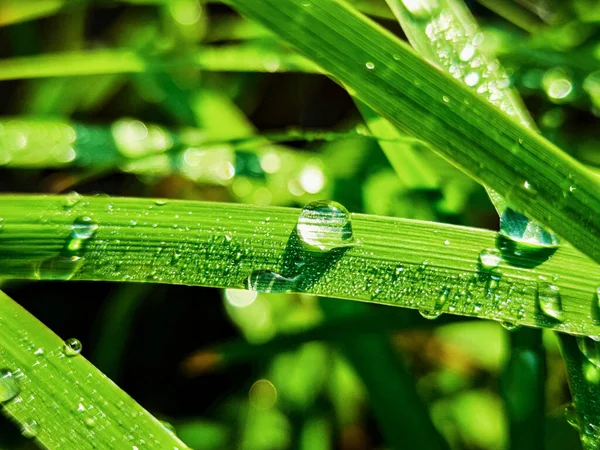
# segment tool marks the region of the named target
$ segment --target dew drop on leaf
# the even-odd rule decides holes
[[[497,268],[502,260],[501,252],[497,249],[491,248],[487,248],[489,249],[482,250],[479,255],[479,260],[483,269],[486,270],[491,270]]]
[[[36,278],[43,280],[71,280],[83,265],[83,258],[76,256],[64,256],[60,255],[43,261],[42,261],[36,269]]]
[[[517,324],[513,322],[507,321],[501,321],[500,323],[502,327],[508,331],[514,331],[520,328],[521,327]]]
[[[293,278],[287,278],[274,272],[266,270],[257,270],[252,272],[244,282],[246,289],[259,292],[268,293],[278,293],[289,292],[296,289],[298,283],[303,275],[299,275]]]
[[[77,339],[73,338],[66,340],[64,346],[64,351],[66,356],[76,356],[80,354],[82,350],[82,346],[81,342]]]
[[[559,287],[542,281],[539,285],[538,294],[538,304],[542,312],[547,316],[561,322],[564,321],[564,316],[560,291]]]
[[[303,208],[300,214],[297,224],[297,235],[302,244],[312,250],[326,251],[351,246],[355,244],[352,227],[351,216],[347,209],[342,205],[333,201],[316,201],[310,203]]]
[[[14,375],[10,370],[6,369],[0,369],[0,403],[4,403],[9,401],[18,395],[20,391],[20,386],[18,381]]]
[[[577,343],[580,350],[589,362],[599,368],[600,368],[600,342],[597,341],[589,337],[579,336],[577,339]]]
[[[34,420],[30,420],[25,422],[21,424],[20,430],[21,434],[26,438],[31,439],[35,438],[38,435],[40,428],[39,424]]]
[[[80,194],[74,191],[73,191],[69,193],[64,197],[63,206],[64,211],[68,211],[75,207],[83,198]]]
[[[442,311],[436,310],[419,309],[419,314],[426,319],[431,320],[437,319],[438,318],[442,315]]]

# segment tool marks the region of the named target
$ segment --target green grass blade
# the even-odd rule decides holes
[[[82,356],[65,356],[64,341],[56,335],[6,295],[0,292],[0,315],[2,322],[0,329],[0,366],[12,372],[20,388],[19,394],[3,404],[2,412],[20,425],[24,433],[30,436],[34,435],[37,444],[47,449],[130,448],[142,448],[146,445],[163,449],[180,449],[187,448],[182,442]],[[5,384],[0,383],[2,393],[6,395]]]
[[[239,11],[271,29],[328,72],[360,99],[404,131],[425,141],[476,179],[504,196],[510,205],[553,230],[596,260],[600,262],[600,184],[585,168],[536,133],[526,129],[473,93],[420,59],[403,43],[350,8],[337,1],[317,0],[306,2],[271,0],[252,1],[228,0]]]
[[[480,270],[478,260],[481,251],[498,245],[498,235],[494,232],[434,223],[353,214],[352,224],[359,244],[342,252],[315,254],[299,247],[294,230],[300,213],[298,209],[180,201],[160,201],[130,198],[4,195],[0,199],[3,222],[0,234],[0,275],[8,278],[137,281],[239,288],[244,287],[250,275],[263,270],[291,277],[298,268],[295,262],[304,257],[303,283],[281,288],[322,295],[514,322],[524,325],[545,327],[577,334],[600,335],[595,296],[600,267],[570,246],[562,246],[547,261],[548,255],[526,256],[504,255],[513,265],[503,262],[499,265],[500,276]],[[561,321],[543,314],[536,302],[537,297],[547,298],[549,280],[559,289],[562,302]],[[85,242],[71,238],[85,216],[100,224],[93,238]]]
[[[320,71],[314,64],[299,56],[289,52],[283,52],[282,49],[253,44],[243,44],[216,47],[214,48],[206,47],[187,57],[177,57],[145,56],[128,49],[107,49],[88,51],[75,51],[14,58],[0,60],[0,81],[52,77],[80,76],[153,72],[161,72],[172,69],[191,69],[209,71],[242,72],[305,72],[314,73]]]
[[[595,355],[592,359],[587,358],[580,349],[576,337],[563,334],[558,334],[561,351],[567,370],[569,381],[569,385],[573,398],[573,402],[576,412],[576,418],[569,418],[579,430],[583,450],[597,450],[600,443],[600,371],[597,346]],[[592,345],[598,345],[594,340]]]

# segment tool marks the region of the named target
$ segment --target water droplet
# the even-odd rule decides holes
[[[508,331],[514,331],[520,328],[521,327],[517,324],[513,322],[507,321],[501,321],[500,323],[502,327]]]
[[[345,207],[338,203],[333,201],[316,201],[310,203],[304,207],[299,217],[297,225],[297,234],[301,242],[307,247],[311,249],[317,249],[321,251],[330,251],[334,249],[351,246],[355,244],[353,234],[350,214]]]
[[[600,368],[600,342],[599,342],[589,337],[577,336],[577,342],[580,350],[589,362]]]
[[[480,252],[479,256],[479,260],[483,269],[488,271],[497,268],[502,260],[501,252],[497,249],[492,248],[488,248]]]
[[[61,280],[63,281],[72,279],[75,274],[79,271],[85,259],[77,256],[64,256],[60,255],[55,257],[44,260],[36,267],[35,274],[36,278],[43,280]]]
[[[551,232],[544,229],[538,224],[525,216],[509,208],[508,208],[501,214],[500,227],[500,234],[504,236],[517,244],[533,247],[538,249],[541,247],[552,248],[556,248],[559,243],[558,237]],[[525,184],[522,188],[526,189]],[[528,251],[525,247],[523,250]]]
[[[166,200],[158,199],[156,200],[155,201],[155,205],[159,206],[163,206],[167,204],[167,201]]]
[[[464,76],[464,81],[467,86],[472,87],[476,86],[479,81],[479,75],[475,72],[471,72]]]
[[[299,275],[293,278],[287,278],[274,272],[266,270],[257,270],[252,272],[244,282],[246,289],[259,292],[268,293],[276,293],[289,292],[296,289],[298,283],[301,279],[303,275]]]
[[[84,422],[86,426],[86,427],[91,428],[95,427],[96,423],[96,421],[94,417],[89,417],[85,418]]]
[[[18,395],[20,391],[20,386],[17,380],[14,375],[10,370],[6,369],[0,369],[0,403],[4,403],[9,401]]]
[[[442,99],[445,103],[448,103],[450,101],[448,97],[447,96],[443,96]]]
[[[541,310],[545,315],[559,321],[564,321],[564,316],[560,291],[558,286],[546,283],[547,282],[540,282],[538,290],[538,303]]]
[[[75,207],[83,198],[84,197],[74,191],[73,191],[65,195],[63,204],[63,208],[68,211]]]
[[[82,350],[82,345],[81,343],[78,339],[72,338],[65,341],[64,348],[65,355],[70,357],[79,355],[80,354]]]
[[[176,430],[174,426],[170,423],[169,422],[160,420],[159,422],[163,425],[164,428],[168,430],[171,434],[176,435]]]
[[[578,430],[579,430],[579,422],[577,412],[575,407],[572,403],[568,405],[565,408],[564,412],[566,421],[574,428]]]
[[[426,319],[430,320],[434,320],[438,318],[442,315],[442,311],[434,310],[419,309],[419,314]]]
[[[367,62],[365,65],[368,70],[374,70],[375,68],[375,64],[371,62]]]
[[[30,420],[21,424],[20,430],[21,434],[26,438],[31,439],[35,438],[38,434],[40,429],[39,424],[34,420]]]

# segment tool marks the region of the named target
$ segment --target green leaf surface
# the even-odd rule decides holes
[[[597,315],[596,289],[600,274],[599,266],[568,245],[562,246],[552,255],[516,255],[495,232],[427,222],[352,214],[355,245],[328,252],[309,250],[299,244],[296,230],[300,209],[265,207],[212,203],[126,198],[4,195],[0,199],[3,222],[0,231],[0,275],[11,278],[139,281],[238,288],[251,285],[270,273],[282,275],[271,279],[272,285],[259,283],[259,288],[268,291],[295,290],[322,295],[486,318],[554,329],[577,334],[598,335],[600,331]],[[492,271],[483,270],[479,260],[483,251],[498,246],[505,249],[502,262]],[[552,307],[560,306],[560,312],[549,313],[543,300],[554,300],[558,293],[558,302],[550,302]]]
[[[340,1],[260,0],[251,1],[227,0],[235,8],[273,31],[323,68],[361,100],[402,130],[426,142],[477,180],[501,194],[511,206],[553,230],[596,260],[600,262],[600,184],[587,169],[534,132],[528,130],[466,88],[422,60],[405,44]]]
[[[80,450],[96,448],[124,448],[133,449],[147,446],[164,449],[182,449],[187,448],[178,438],[91,364],[81,355],[70,356],[65,347],[65,342],[5,294],[0,292],[0,367],[12,375],[8,378],[5,371],[0,379],[0,394],[3,400],[10,396],[10,390],[18,394],[3,403],[2,413],[19,424],[24,435],[35,439],[39,447],[51,449],[57,448]]]

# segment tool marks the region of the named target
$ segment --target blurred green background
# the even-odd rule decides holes
[[[498,218],[482,187],[414,141],[393,144],[415,152],[435,175],[435,183],[418,187],[397,176],[375,140],[359,136],[365,125],[352,99],[339,85],[321,75],[285,72],[271,50],[282,48],[277,39],[220,3],[193,0],[123,1],[0,0],[0,59],[69,51],[82,55],[74,64],[86,64],[85,53],[105,48],[129,49],[155,63],[189,58],[204,49],[214,50],[217,58],[226,58],[231,48],[245,48],[247,58],[264,66],[260,72],[206,72],[184,64],[133,74],[115,74],[0,81],[0,191],[87,194],[171,198],[301,207],[312,199],[334,199],[355,212],[439,221],[497,230]],[[413,449],[411,436],[430,433],[426,416],[453,449],[508,449],[509,426],[502,391],[522,374],[506,369],[510,356],[510,332],[496,323],[444,316],[432,322],[413,311],[291,294],[275,294],[162,285],[4,281],[2,288],[63,338],[78,337],[83,343],[83,354],[154,415],[173,426],[177,434],[193,449],[309,450]],[[484,0],[466,2],[485,30],[487,47],[498,55],[545,136],[597,171],[600,165],[598,116],[600,111],[600,2],[589,0]],[[569,426],[563,413],[570,400],[564,367],[553,334],[544,334],[546,366],[545,442],[540,449],[579,449],[576,430]],[[228,142],[210,146],[192,144],[204,133],[223,141],[282,131],[293,137],[287,143],[246,146]],[[35,448],[8,421],[0,418],[0,449]],[[306,138],[305,130],[319,129],[347,134],[326,140]],[[384,1],[351,1],[367,11],[386,11]],[[404,35],[396,22],[382,13],[375,19],[399,36]]]

